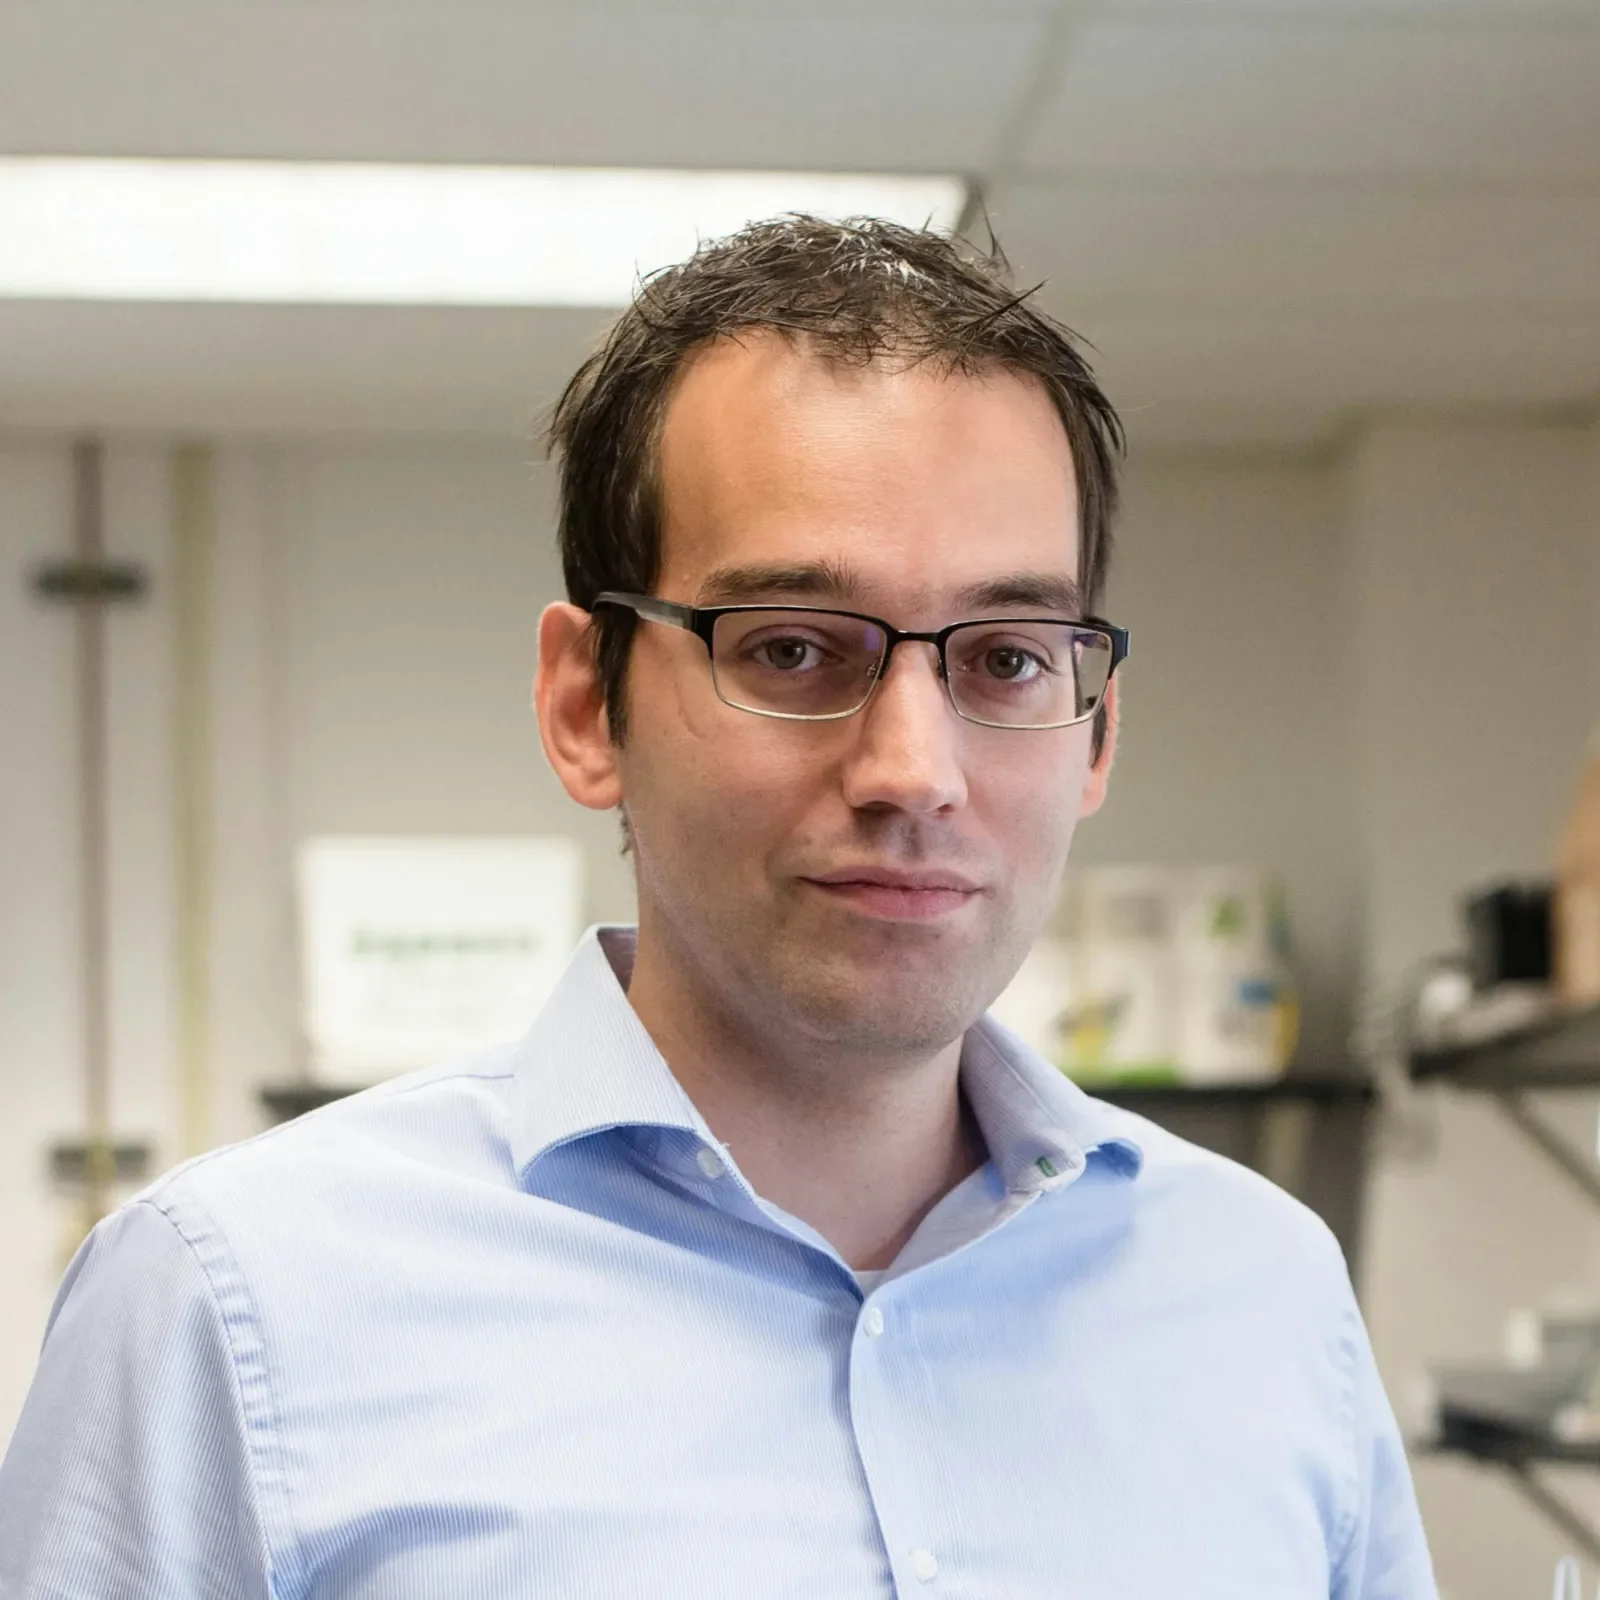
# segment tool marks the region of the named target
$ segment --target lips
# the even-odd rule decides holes
[[[924,921],[950,915],[972,901],[981,887],[961,874],[937,870],[900,870],[861,865],[810,877],[804,880],[835,902],[869,916],[904,921]]]
[[[911,891],[953,890],[968,893],[977,892],[979,885],[956,873],[940,871],[909,871],[863,866],[836,870],[829,873],[810,876],[809,881],[825,885],[864,884]]]

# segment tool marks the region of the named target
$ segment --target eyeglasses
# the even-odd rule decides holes
[[[1128,655],[1129,633],[1099,619],[988,618],[957,622],[933,633],[900,631],[878,617],[806,606],[692,607],[652,596],[606,591],[592,605],[630,609],[643,619],[695,633],[707,646],[716,693],[727,705],[759,715],[792,720],[822,721],[846,718],[863,709],[886,673],[893,649],[906,642],[932,644],[938,652],[939,675],[956,713],[965,720],[993,728],[1060,729],[1086,721],[1101,707],[1115,669]]]

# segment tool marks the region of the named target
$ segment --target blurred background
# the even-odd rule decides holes
[[[1130,433],[1125,510],[1106,612],[1134,636],[1113,799],[1079,835],[1074,861],[1169,875],[1225,866],[1272,876],[1275,980],[1297,997],[1298,1047],[1264,1069],[1102,1073],[1127,1100],[1255,1163],[1325,1212],[1347,1246],[1391,1395],[1407,1432],[1443,1591],[1456,1600],[1541,1594],[1564,1551],[1600,1567],[1600,1436],[1593,1402],[1600,1300],[1600,1027],[1569,916],[1600,880],[1600,792],[1579,785],[1600,705],[1600,6],[1592,0],[646,0],[263,0],[220,7],[194,0],[0,5],[0,1442],[10,1435],[62,1266],[91,1215],[185,1155],[248,1135],[346,1084],[317,1045],[313,990],[314,840],[428,841],[411,852],[544,839],[552,941],[633,908],[614,821],[572,808],[543,763],[527,701],[538,609],[561,592],[539,418],[609,321],[621,283],[731,219],[857,194],[838,180],[926,178],[896,202],[916,216],[989,220],[1024,283],[1083,336]],[[486,278],[475,213],[353,203],[356,264],[333,284],[249,276],[283,241],[219,245],[227,187],[160,201],[162,177],[199,160],[686,171],[649,232],[645,204],[516,194],[527,274]],[[162,245],[132,242],[164,203],[174,232]],[[395,258],[442,261],[438,284],[394,272]],[[35,157],[140,158],[159,167],[79,166]],[[225,279],[212,282],[180,260],[185,237]],[[692,174],[746,174],[715,193]]]

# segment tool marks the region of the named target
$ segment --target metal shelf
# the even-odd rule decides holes
[[[1409,1068],[1414,1079],[1445,1079],[1457,1088],[1484,1092],[1600,1088],[1600,1010],[1600,1006],[1572,1011],[1480,1043],[1413,1052]]]
[[[1600,1467],[1600,1441],[1567,1442],[1550,1439],[1533,1439],[1510,1433],[1503,1433],[1491,1425],[1464,1418],[1455,1418],[1446,1422],[1444,1435],[1430,1453],[1467,1456],[1487,1464],[1525,1466],[1546,1464]]]
[[[265,1109],[277,1122],[287,1121],[358,1092],[356,1086],[332,1086],[303,1082],[262,1086],[258,1092],[258,1098]]]
[[[1269,1082],[1237,1084],[1195,1084],[1133,1083],[1084,1084],[1087,1093],[1131,1110],[1147,1114],[1164,1105],[1234,1107],[1248,1109],[1295,1102],[1329,1106],[1368,1105],[1376,1098],[1372,1082],[1350,1073],[1292,1072],[1285,1077]]]
[[[1593,1151],[1578,1151],[1535,1111],[1528,1096],[1536,1092],[1600,1089],[1600,1006],[1568,1012],[1476,1044],[1413,1052],[1410,1062],[1411,1076],[1418,1081],[1442,1081],[1461,1091],[1485,1094],[1511,1125],[1565,1175],[1589,1201],[1600,1208],[1600,1168]]]

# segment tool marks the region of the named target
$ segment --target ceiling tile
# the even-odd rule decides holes
[[[0,8],[0,149],[15,152],[758,166],[977,170],[986,164],[1036,53],[1045,23],[1025,10],[991,16],[859,9],[849,14],[766,15],[751,7],[718,15],[508,6],[393,7],[378,26],[370,4],[221,6],[189,0],[91,8],[78,4]]]
[[[604,314],[579,311],[0,302],[0,427],[82,426],[168,431],[403,432],[473,433],[537,437],[541,419],[609,320]]]
[[[1500,22],[1524,26],[1554,22],[1593,21],[1600,10],[1597,0],[1101,0],[1100,13],[1158,23],[1316,21],[1331,18],[1362,23],[1377,19],[1434,25],[1477,25]]]
[[[1574,318],[1509,317],[1501,319],[1439,313],[1406,317],[1198,318],[1191,315],[1079,318],[1082,333],[1095,344],[1090,359],[1126,422],[1132,445],[1196,445],[1308,442],[1327,437],[1353,414],[1387,408],[1492,410],[1518,407],[1595,406],[1600,403],[1600,314]]]
[[[1411,193],[1337,183],[1228,184],[1173,180],[1143,184],[1109,179],[1008,184],[989,197],[990,218],[1021,276],[1050,279],[1052,300],[1074,308],[1231,308],[1362,313],[1407,312],[1459,305],[1600,309],[1600,191],[1571,193],[1468,191]]]
[[[1332,21],[1322,12],[1304,27],[1217,20],[1204,23],[1113,22],[1089,27],[1076,39],[1057,92],[1039,119],[1022,154],[1026,163],[1051,170],[1361,173],[1600,176],[1600,15],[1594,25],[1417,27]]]

